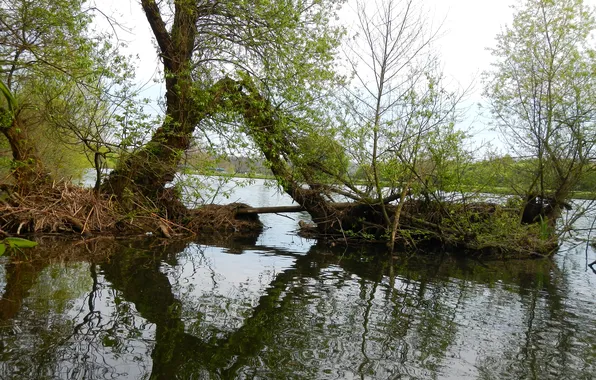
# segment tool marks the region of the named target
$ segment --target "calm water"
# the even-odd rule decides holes
[[[261,216],[267,228],[258,239],[238,241],[203,236],[194,242],[165,245],[153,240],[122,241],[96,240],[84,246],[45,240],[36,250],[54,258],[48,262],[26,262],[8,258],[0,258],[0,379],[213,379],[392,379],[593,379],[596,375],[596,276],[585,265],[596,259],[596,252],[583,246],[567,246],[551,261],[481,263],[445,257],[422,257],[383,259],[362,259],[358,252],[329,249],[293,235],[299,219],[308,216],[293,214],[291,218],[274,215]],[[290,200],[260,182],[250,187],[236,189],[228,201],[243,201],[255,206],[290,204]],[[97,253],[111,254],[109,259],[61,261],[65,252],[93,257]]]

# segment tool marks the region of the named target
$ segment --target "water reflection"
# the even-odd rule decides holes
[[[594,326],[594,288],[578,286],[577,278],[551,261],[479,263],[446,257],[365,259],[353,251],[330,252],[328,248],[313,245],[306,253],[298,253],[245,240],[216,246],[199,242],[163,245],[159,242],[108,242],[100,248],[109,258],[92,262],[12,262],[5,264],[3,294],[0,303],[0,378],[168,378],[382,378],[488,378],[592,378],[596,359],[596,330]]]

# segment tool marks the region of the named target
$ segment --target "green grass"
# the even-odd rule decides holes
[[[519,195],[509,187],[485,186],[481,188],[476,187],[472,186],[461,186],[459,190],[468,193],[486,193],[500,195]],[[571,194],[571,198],[575,199],[592,200],[596,200],[596,192],[584,191],[572,191]]]

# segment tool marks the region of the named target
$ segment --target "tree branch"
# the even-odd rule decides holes
[[[172,54],[172,44],[171,37],[161,16],[160,9],[154,0],[142,0],[141,3],[147,19],[150,25],[161,51],[161,55],[163,59],[165,68],[172,71],[172,64],[171,60]]]

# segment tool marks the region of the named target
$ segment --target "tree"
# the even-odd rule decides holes
[[[166,90],[165,101],[165,120],[142,150],[123,159],[102,187],[124,199],[127,194],[138,193],[154,201],[164,198],[165,185],[174,178],[183,152],[189,148],[196,129],[213,141],[231,141],[227,136],[234,134],[248,136],[268,160],[284,183],[293,177],[288,171],[290,156],[298,154],[294,145],[313,132],[312,121],[321,115],[314,106],[318,94],[325,91],[336,78],[333,71],[333,55],[341,30],[329,26],[329,19],[340,2],[335,0],[323,1],[300,0],[292,2],[270,1],[195,1],[185,0],[162,2],[143,0],[141,4],[154,34],[163,66]],[[228,125],[236,129],[230,131]]]
[[[214,151],[230,149],[257,152],[274,174],[280,187],[311,215],[320,233],[390,242],[391,251],[399,230],[403,244],[424,242],[434,246],[470,249],[501,248],[503,226],[509,226],[510,216],[495,205],[482,204],[470,209],[460,200],[445,202],[442,193],[461,178],[459,163],[468,158],[461,146],[465,135],[455,129],[459,96],[446,90],[430,45],[435,35],[422,32],[423,13],[414,9],[414,0],[380,2],[371,16],[362,2],[359,8],[364,47],[351,62],[361,91],[350,90],[346,109],[332,108],[332,94],[343,80],[334,70],[342,29],[329,24],[341,0],[250,1],[142,0],[141,5],[155,37],[163,68],[165,87],[165,115],[147,143],[132,149],[121,133],[128,128],[127,117],[132,114],[138,127],[148,126],[128,91],[129,70],[112,48],[85,34],[91,18],[77,0],[49,3],[45,0],[22,0],[5,6],[0,49],[0,71],[4,76],[0,131],[7,137],[13,149],[16,179],[23,188],[34,188],[48,179],[29,134],[34,128],[46,129],[72,143],[81,143],[96,161],[111,151],[119,152],[119,164],[99,189],[116,196],[122,207],[114,211],[111,200],[81,191],[118,216],[109,215],[113,227],[122,226],[122,214],[140,206],[148,225],[133,228],[159,228],[165,236],[171,236],[163,218],[200,230],[206,216],[230,220],[243,213],[235,206],[190,211],[180,200],[176,189],[166,186],[176,177],[182,157],[196,139],[202,139],[194,146],[206,146]],[[68,213],[62,218],[83,233],[88,229],[87,221],[96,207],[85,202],[90,208],[83,224]],[[361,167],[365,185],[353,180],[350,167]],[[253,214],[245,224],[254,229],[258,224]],[[18,234],[24,224],[13,215]],[[553,156],[544,141],[543,157]],[[368,72],[358,71],[358,63],[368,67]],[[339,196],[355,202],[337,203]],[[418,197],[406,200],[409,191]],[[104,68],[115,62],[116,70]],[[567,164],[564,158],[554,164]]]
[[[520,157],[533,158],[528,174],[532,181],[526,190],[528,202],[539,202],[553,225],[570,196],[571,191],[589,168],[595,152],[596,88],[596,51],[590,46],[596,25],[592,8],[585,5],[582,0],[527,0],[515,9],[514,22],[496,37],[497,45],[491,51],[496,60],[491,71],[485,74],[486,87],[485,92],[497,126],[502,132],[511,150]]]
[[[94,35],[90,31],[93,13],[91,8],[83,8],[84,1],[77,0],[50,1],[46,0],[20,0],[0,3],[0,79],[3,83],[7,101],[0,106],[3,118],[0,130],[11,146],[13,157],[12,167],[19,190],[26,191],[48,182],[50,168],[45,167],[41,157],[59,160],[68,154],[82,156],[83,148],[67,148],[65,144],[77,145],[84,144],[89,148],[89,133],[93,134],[97,142],[100,137],[98,131],[92,132],[91,118],[98,120],[97,113],[89,112],[94,107],[105,110],[115,101],[106,98],[107,86],[103,78],[108,77],[121,88],[126,86],[126,76],[119,72],[125,65],[117,53],[117,47],[112,47],[105,35]],[[40,150],[42,142],[51,142],[51,147]]]
[[[90,163],[96,170],[96,179],[95,190],[99,191],[103,176],[103,170],[107,168],[107,161],[138,150],[150,134],[153,119],[143,110],[147,101],[139,98],[139,90],[134,83],[134,67],[129,63],[130,57],[122,57],[118,51],[119,45],[113,46],[108,36],[104,36],[104,42],[94,47],[92,65],[88,68],[89,72],[83,77],[60,85],[57,91],[48,91],[47,87],[41,87],[45,90],[39,94],[39,107],[46,126],[46,135],[56,144],[61,144],[64,150],[73,150],[85,154],[87,167]]]
[[[360,167],[368,165],[367,192],[370,197],[361,199],[366,202],[379,205],[391,243],[395,240],[401,208],[396,209],[397,215],[390,215],[385,208],[385,198],[400,198],[403,205],[405,194],[413,188],[428,195],[437,186],[430,186],[430,179],[440,173],[447,158],[445,154],[449,148],[455,151],[461,148],[461,140],[454,137],[460,134],[453,129],[457,116],[456,107],[462,95],[447,91],[443,86],[437,59],[431,47],[438,35],[438,30],[427,30],[425,10],[412,0],[381,0],[373,2],[357,2],[357,34],[348,56],[348,61],[355,77],[354,89],[348,89],[348,127],[344,136],[352,157]],[[433,184],[440,183],[433,179]]]
[[[54,80],[53,74],[59,74],[55,81],[59,81],[61,71],[76,61],[72,54],[77,47],[78,37],[87,23],[87,16],[83,15],[77,19],[73,15],[80,14],[80,1],[52,2],[18,1],[16,2],[2,2],[0,21],[2,25],[0,36],[0,71],[4,84],[15,100],[12,106],[8,104],[2,107],[4,118],[1,130],[9,141],[13,154],[13,167],[17,183],[23,187],[29,186],[47,176],[38,155],[37,149],[30,135],[31,131],[30,125],[40,121],[28,110],[32,108],[23,92],[27,87],[45,80]],[[64,22],[65,19],[72,20],[71,24]],[[65,58],[71,56],[71,61]]]

